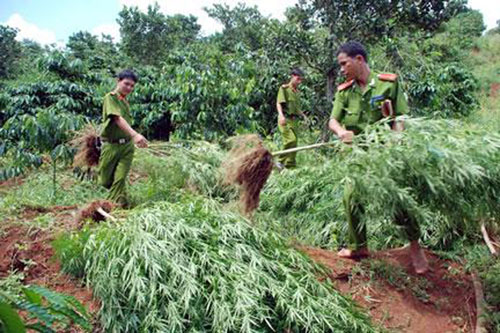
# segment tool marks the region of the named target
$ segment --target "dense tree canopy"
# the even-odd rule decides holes
[[[154,6],[149,6],[147,13],[141,11],[136,7],[127,8],[125,6],[119,14],[118,22],[120,25],[120,32],[122,37],[121,50],[139,64],[154,65],[159,65],[166,56],[168,52],[177,47],[184,46],[195,40],[200,30],[200,26],[197,22],[196,17],[180,15],[168,16],[162,14],[157,4]]]
[[[19,58],[21,46],[19,42],[15,40],[17,34],[17,30],[6,26],[0,25],[0,78],[5,78],[13,74],[15,70],[15,66],[16,62]]]
[[[0,94],[2,154],[12,154],[21,146],[23,154],[37,154],[37,149],[30,149],[28,134],[20,129],[28,114],[36,122],[41,112],[46,116],[62,113],[79,124],[83,121],[100,122],[100,98],[114,86],[114,76],[120,69],[131,68],[139,73],[139,82],[130,99],[135,126],[149,138],[167,139],[173,134],[180,138],[220,139],[245,130],[271,136],[275,130],[276,114],[274,109],[277,87],[286,81],[291,67],[300,66],[306,71],[306,79],[301,88],[306,111],[319,129],[328,121],[335,85],[341,82],[334,52],[342,42],[353,39],[363,42],[368,48],[370,66],[375,70],[397,72],[409,97],[412,114],[436,117],[468,115],[476,104],[477,82],[463,60],[484,28],[482,17],[478,12],[466,9],[464,1],[393,1],[379,0],[362,2],[349,0],[337,1],[301,0],[286,10],[286,19],[281,21],[262,15],[257,8],[241,3],[234,7],[217,4],[204,10],[223,25],[222,32],[207,36],[200,36],[200,26],[195,16],[165,15],[156,4],[144,12],[135,7],[123,7],[117,20],[120,26],[121,41],[117,43],[109,36],[96,36],[83,30],[70,36],[64,49],[47,48],[30,41],[16,42],[16,30],[1,26],[2,90]],[[56,147],[67,138],[63,135],[54,135]],[[54,114],[45,110],[58,110]]]

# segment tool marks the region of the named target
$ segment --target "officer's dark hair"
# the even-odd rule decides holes
[[[304,72],[301,68],[295,67],[297,68],[292,68],[291,73],[290,71],[290,75],[301,76],[299,77],[304,77],[305,73]]]
[[[121,81],[124,79],[129,79],[137,83],[138,79],[138,76],[133,71],[129,69],[126,69],[122,71],[117,75],[118,80]]]
[[[336,54],[337,57],[340,53],[344,53],[348,56],[352,58],[356,57],[357,55],[361,55],[364,59],[366,63],[368,60],[367,53],[363,45],[360,43],[356,41],[348,41],[340,46]]]

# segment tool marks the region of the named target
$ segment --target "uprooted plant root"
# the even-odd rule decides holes
[[[268,178],[272,171],[273,164],[272,159],[272,155],[263,145],[261,140],[255,135],[248,135],[239,137],[232,139],[233,147],[229,154],[230,158],[223,166],[225,170],[225,184],[236,184],[240,185],[240,200],[245,214],[249,215],[258,207],[260,198],[260,193]]]
[[[89,124],[84,128],[80,131],[76,133],[75,137],[70,141],[70,145],[78,149],[78,151],[74,158],[73,166],[78,167],[93,167],[98,165],[100,156],[100,152],[98,148],[99,136],[97,128]]]
[[[96,222],[103,221],[107,218],[97,211],[101,207],[106,213],[110,213],[115,206],[112,202],[105,200],[97,200],[92,202],[85,207],[79,212],[77,220],[79,224],[80,223],[89,218]]]

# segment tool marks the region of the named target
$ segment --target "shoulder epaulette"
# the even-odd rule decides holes
[[[397,80],[398,76],[397,74],[387,73],[383,73],[385,74],[379,74],[377,78],[383,81],[388,81],[395,82]]]
[[[350,80],[350,81],[345,82],[341,84],[338,87],[337,85],[337,90],[340,91],[344,90],[350,87],[354,82],[354,80]]]
[[[283,84],[281,87],[285,89],[289,87],[289,84]]]

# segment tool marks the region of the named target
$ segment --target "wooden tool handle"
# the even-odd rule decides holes
[[[313,149],[321,147],[334,145],[337,143],[335,142],[325,142],[321,143],[313,144],[311,145],[298,147],[280,151],[274,152],[271,153],[273,157],[281,155],[300,151],[305,150]]]

